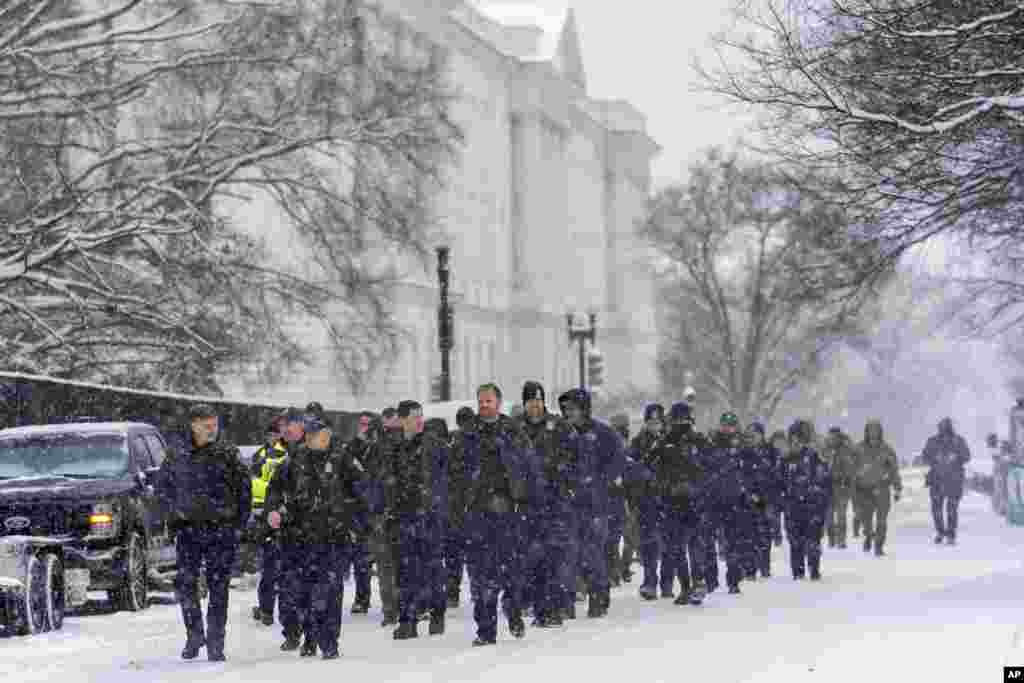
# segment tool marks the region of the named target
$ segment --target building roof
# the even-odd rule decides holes
[[[491,0],[472,0],[466,5],[476,13],[477,18],[463,14],[459,17],[467,27],[490,41],[503,53],[524,62],[550,62],[568,80],[585,90],[586,82],[574,12],[570,7],[564,7],[558,12],[549,12],[527,3],[496,2]],[[474,19],[483,18],[487,25]]]

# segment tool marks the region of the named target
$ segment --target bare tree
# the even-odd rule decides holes
[[[157,389],[218,391],[210,375],[256,363],[270,379],[310,359],[309,331],[296,322],[313,320],[326,331],[346,383],[357,393],[380,361],[392,357],[401,333],[389,306],[390,285],[400,275],[382,255],[409,254],[425,257],[430,225],[429,201],[460,141],[460,132],[449,118],[442,52],[412,35],[399,44],[377,46],[371,32],[388,32],[376,10],[357,1],[182,0],[47,0],[0,7],[0,319],[0,354],[11,367],[65,377],[111,380]],[[269,252],[265,241],[239,223],[239,207],[270,206],[308,257],[297,263]]]
[[[1024,58],[1018,44],[1024,29],[1024,7],[1012,0],[982,0],[950,3],[924,0],[736,0],[736,26],[714,38],[721,58],[718,67],[696,64],[703,88],[759,110],[763,117],[764,149],[779,157],[844,179],[842,198],[852,225],[885,242],[887,258],[894,259],[913,246],[941,235],[963,235],[992,256],[992,272],[963,277],[960,282],[985,314],[976,323],[1020,322],[1024,290],[1020,249],[1022,204],[1020,123],[1024,106]]]
[[[859,331],[859,314],[872,291],[862,284],[861,269],[874,267],[877,256],[871,243],[858,243],[848,236],[843,215],[802,188],[799,177],[790,177],[762,163],[747,162],[713,149],[691,167],[688,183],[665,188],[653,200],[642,232],[666,258],[663,295],[666,306],[666,339],[660,361],[664,386],[681,391],[685,368],[695,372],[698,387],[716,398],[717,406],[737,412],[743,418],[771,418],[785,395],[820,369],[824,357],[841,339]]]

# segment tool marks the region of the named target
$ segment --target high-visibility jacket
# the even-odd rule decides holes
[[[253,507],[263,507],[268,487],[274,472],[285,460],[287,455],[287,449],[282,444],[278,443],[273,446],[270,454],[266,445],[255,454],[254,458],[264,458],[258,475],[252,478],[252,497]]]

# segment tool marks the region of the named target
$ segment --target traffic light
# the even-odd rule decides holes
[[[604,383],[604,358],[602,353],[594,347],[588,353],[588,384],[591,389],[600,388]]]
[[[440,374],[439,374],[432,377],[431,382],[431,402],[436,403],[441,402],[442,393],[441,388],[442,383]]]

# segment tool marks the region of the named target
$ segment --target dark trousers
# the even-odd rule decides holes
[[[608,564],[608,571],[610,583],[617,585],[621,581],[622,573],[622,558],[621,549],[625,524],[625,501],[620,499],[613,499],[611,513],[608,518],[608,534],[605,546],[605,553]]]
[[[281,572],[281,552],[278,538],[266,538],[261,545],[262,561],[262,570],[258,587],[258,599],[260,612],[273,615],[279,587]]]
[[[639,510],[640,554],[644,571],[642,585],[646,589],[656,589],[660,586],[662,590],[667,592],[672,590],[675,577],[672,566],[663,561],[666,539],[666,518],[665,509],[660,502],[650,501],[642,501]]]
[[[281,618],[286,636],[298,637],[302,632],[325,652],[337,649],[341,626],[344,580],[349,572],[353,554],[353,546],[347,542],[306,544],[286,543],[282,548],[284,575],[280,596]]]
[[[443,584],[434,585],[435,581],[443,582],[443,578],[431,558],[435,553],[439,558],[442,550],[440,546],[441,538],[437,534],[430,516],[425,514],[401,514],[398,519],[399,528],[397,585],[398,589],[398,615],[400,623],[416,623],[420,608],[444,609],[445,603],[443,589]],[[440,605],[436,604],[438,591],[441,596]]]
[[[447,526],[444,542],[444,563],[446,578],[446,590],[449,597],[457,597],[460,593],[465,564],[465,536],[461,521],[458,526]]]
[[[210,525],[190,525],[178,530],[176,541],[178,571],[174,582],[176,595],[180,605],[184,624],[188,634],[198,636],[205,635],[208,651],[223,651],[227,619],[230,580],[239,545],[238,532],[235,528]],[[200,575],[204,567],[209,591],[209,600],[204,628],[199,592]]]
[[[726,575],[727,585],[736,587],[744,577],[753,554],[753,509],[735,502],[732,504],[723,504],[715,508],[716,525],[723,533],[723,548],[727,570]]]
[[[820,562],[822,553],[821,546],[822,532],[825,526],[826,510],[819,510],[797,507],[791,507],[786,510],[786,529],[790,550],[791,566],[794,576],[805,576],[808,569],[812,572],[820,571]]]
[[[369,532],[358,534],[353,550],[352,568],[355,587],[355,601],[369,605],[371,598],[371,558]]]
[[[467,514],[466,527],[468,545],[467,554],[471,567],[470,579],[475,586],[474,615],[478,638],[492,640],[496,638],[499,595],[504,591],[510,592],[509,612],[517,616],[521,610],[515,591],[514,562],[518,537],[516,520],[518,512],[504,512],[478,511]]]
[[[672,575],[678,577],[683,592],[689,592],[693,585],[693,577],[702,579],[707,560],[702,538],[698,531],[698,516],[689,510],[673,508],[668,508],[665,517],[665,548],[662,564],[663,576],[666,571]]]
[[[592,594],[603,594],[610,589],[606,551],[606,546],[608,535],[608,516],[601,511],[585,507],[575,508],[572,519],[570,551],[572,555],[571,562],[578,586],[584,586]]]
[[[771,569],[771,549],[775,534],[774,521],[777,517],[775,512],[770,506],[762,509],[755,509],[753,519],[755,567],[764,577],[770,575]]]
[[[955,539],[958,525],[958,508],[963,494],[955,491],[950,494],[932,487],[930,496],[933,521],[937,534]]]

